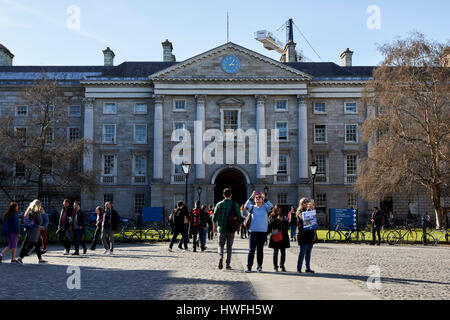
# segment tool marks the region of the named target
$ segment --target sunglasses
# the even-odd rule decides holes
[[[263,197],[259,196],[254,197],[257,199],[261,199]]]
[[[305,201],[304,200],[302,204],[308,204],[310,202],[306,200]]]

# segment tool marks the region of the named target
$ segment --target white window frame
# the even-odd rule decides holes
[[[290,154],[281,152],[279,155],[280,156],[286,156],[286,173],[278,173],[279,168],[277,171],[277,173],[274,177],[274,183],[277,184],[289,184],[290,182]],[[278,177],[287,177],[286,181],[280,181],[279,182]],[[279,160],[278,163],[279,165]]]
[[[327,106],[326,102],[319,101],[315,101],[314,103],[313,101],[313,114],[315,114],[326,115],[327,113]],[[317,111],[316,108],[316,104],[324,104],[325,108],[325,111]]]
[[[105,144],[116,144],[117,142],[116,138],[117,134],[117,125],[115,124],[103,124],[102,135],[102,143]],[[109,141],[105,141],[105,130],[106,126],[114,126],[114,140],[113,142]]]
[[[45,137],[45,141],[45,145],[52,145],[54,143],[55,137],[55,129],[52,127],[47,128],[51,130],[51,141],[49,142],[46,141],[47,139],[47,137]]]
[[[185,178],[184,179],[180,179],[180,181],[175,181],[175,178],[174,180],[175,175],[179,177],[183,176],[185,177],[185,174],[176,174],[175,171],[175,163],[171,162],[171,184],[185,184]]]
[[[133,138],[134,144],[147,144],[148,136],[148,129],[147,124],[134,124],[133,128],[133,132],[134,136]],[[143,142],[138,142],[136,138],[137,138],[136,131],[137,126],[140,126],[145,127],[145,141]]]
[[[139,115],[144,115],[148,114],[148,103],[136,102],[134,108],[134,114]],[[145,105],[146,107],[146,108],[145,112],[139,111],[137,111],[137,106],[139,105]]]
[[[329,158],[328,154],[324,153],[318,153],[314,154],[314,161],[316,164],[318,163],[317,158],[317,156],[324,156],[325,158],[325,175],[320,174],[316,174],[316,183],[328,183],[329,177]],[[317,181],[317,177],[325,177],[325,181]]]
[[[235,108],[221,108],[220,111],[220,117],[221,133],[222,131],[224,138],[224,142],[226,137],[225,135],[224,126],[224,111],[238,111],[237,118],[237,128],[234,130],[240,129],[241,127],[241,109],[239,108],[233,107]]]
[[[138,206],[137,205],[137,196],[142,196],[142,201],[143,199],[142,205],[140,206],[142,211],[143,206],[144,207],[145,207],[146,199],[145,193],[135,193],[134,196],[134,204],[135,214],[139,214],[141,212],[137,210],[136,210]]]
[[[186,112],[187,110],[187,99],[183,98],[174,98],[173,101],[173,112]],[[179,101],[184,101],[184,109],[176,109],[176,102]]]
[[[68,116],[72,118],[81,118],[81,105],[73,105],[69,106]],[[72,108],[75,107],[79,108],[79,113],[75,114],[72,114]]]
[[[133,155],[133,162],[132,164],[133,176],[147,176],[147,156],[143,154],[139,155],[139,154],[137,155]],[[145,172],[143,173],[138,173],[136,170],[136,158],[138,157],[144,157],[144,162]]]
[[[345,179],[344,184],[353,184],[346,181],[348,181],[347,178],[350,177],[358,177],[359,159],[359,158],[358,154],[354,153],[346,153],[344,159],[344,165]],[[355,174],[348,174],[347,169],[347,157],[350,156],[356,156],[356,167]]]
[[[82,138],[81,137],[81,128],[79,127],[70,127],[68,128],[67,129],[67,140],[70,144],[71,140],[70,131],[72,129],[78,129],[78,134],[79,132],[78,139]]]
[[[103,114],[117,114],[117,103],[115,102],[103,102]],[[113,112],[107,112],[106,109],[106,105],[108,104],[114,104],[115,108],[115,111]]]
[[[359,143],[358,125],[359,124],[353,123],[346,123],[344,126],[344,142],[347,144],[355,144]],[[347,138],[347,127],[349,126],[354,126],[356,127],[355,132],[356,136],[356,140],[354,141],[348,141]]]
[[[288,112],[289,108],[289,99],[275,99],[274,102],[274,112]],[[286,103],[286,109],[279,109],[278,106],[278,102],[281,101],[285,101]]]
[[[344,104],[344,114],[358,114],[358,103],[355,101],[345,101]],[[347,104],[349,104],[352,103],[356,104],[356,110],[355,112],[351,112],[347,111]]]
[[[314,133],[313,131],[314,137],[314,144],[324,144],[328,143],[328,132],[327,125],[325,124],[314,124]],[[325,128],[325,141],[317,141],[316,138],[316,126],[324,126]]]
[[[354,196],[355,204],[352,208],[353,209],[357,209],[358,207],[358,197],[356,193],[351,192],[346,194],[347,208],[351,209],[350,208],[349,203],[349,197],[350,195]]]
[[[281,193],[277,193],[277,203],[283,205],[287,205],[288,203],[288,193],[286,192],[279,192]],[[285,196],[285,200],[284,202],[280,201],[280,195],[284,195]]]
[[[27,105],[16,105],[15,108],[15,116],[18,117],[27,117],[29,113],[29,109]],[[26,108],[26,114],[18,114],[18,108]]]
[[[118,163],[117,159],[117,155],[115,154],[102,154],[102,166],[101,175],[104,176],[112,176],[116,177],[117,175],[117,163]],[[114,158],[114,165],[113,172],[109,174],[105,174],[105,157],[107,156],[113,156]]]
[[[279,123],[285,123],[286,125],[286,139],[282,140],[281,140],[278,138],[279,143],[280,142],[288,142],[289,140],[289,125],[288,121],[276,121],[275,124],[275,129],[279,129],[277,127]]]

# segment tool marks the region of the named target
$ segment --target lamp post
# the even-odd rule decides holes
[[[312,199],[315,199],[315,178],[317,170],[318,165],[314,162],[313,161],[310,165],[310,171],[312,180],[313,190],[312,195]]]
[[[188,195],[188,178],[191,166],[191,164],[182,162],[182,168],[183,172],[185,175],[185,204],[187,207]]]
[[[200,195],[201,197],[202,189],[200,185],[197,189],[198,197],[198,201],[200,201]]]
[[[264,193],[266,199],[268,194],[269,189],[266,185],[264,188]]]

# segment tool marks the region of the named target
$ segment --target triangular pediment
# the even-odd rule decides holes
[[[222,99],[221,98],[218,102],[217,100],[217,105],[219,105],[221,107],[240,106],[242,106],[246,103],[245,102],[239,99],[231,97],[227,97]]]
[[[150,79],[154,81],[215,81],[271,81],[307,81],[312,79],[312,76],[265,56],[228,41],[228,43],[196,56],[160,71],[150,76]],[[239,65],[238,69],[233,72],[225,69],[227,65],[225,62],[227,57],[235,57],[232,64],[235,68],[236,60]]]

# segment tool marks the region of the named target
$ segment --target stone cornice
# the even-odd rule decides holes
[[[319,81],[313,81],[309,82],[310,87],[311,86],[337,86],[335,85],[342,86],[365,86],[369,80],[321,80]]]
[[[150,84],[151,83],[147,80],[85,80],[80,82],[81,85],[96,86],[112,86],[110,85],[117,86],[147,86],[147,88]]]
[[[272,82],[276,81],[283,82],[281,81],[294,82],[305,81],[305,79],[295,78],[284,78],[282,77],[272,78],[218,78],[220,77],[214,78],[199,78],[181,77],[175,78],[151,78],[151,82],[162,82],[181,81],[185,82],[186,81],[209,82]]]

